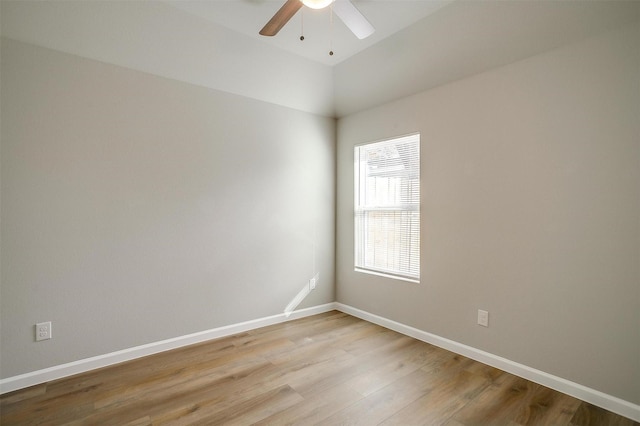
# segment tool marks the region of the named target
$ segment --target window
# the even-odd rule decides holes
[[[420,278],[420,134],[407,136],[355,147],[355,267],[357,271],[377,273],[416,282]]]

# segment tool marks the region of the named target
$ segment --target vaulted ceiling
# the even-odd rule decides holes
[[[610,29],[640,20],[640,1],[454,0],[352,0],[357,7],[376,28],[376,33],[360,41],[336,18],[331,26],[330,10],[299,12],[276,37],[259,37],[258,32],[285,0],[165,1],[46,1],[2,0],[0,6],[2,36],[81,56],[317,114],[340,117],[546,51]],[[301,30],[305,36],[304,43],[299,40]],[[337,54],[328,56],[329,48]]]
[[[289,52],[331,66],[337,64],[431,14],[452,1],[448,0],[409,1],[403,0],[356,0],[352,2],[358,9],[375,27],[375,33],[360,41],[332,11],[331,6],[317,11],[303,6],[277,35],[271,38],[260,36],[258,32],[285,2],[285,0],[247,0],[225,1],[195,0],[168,0],[168,4],[189,13]],[[329,50],[334,51],[335,55],[328,55]],[[304,34],[304,41],[300,40],[300,34]]]

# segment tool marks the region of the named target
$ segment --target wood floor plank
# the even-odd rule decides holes
[[[325,313],[201,343],[46,383],[0,396],[0,425],[130,425],[230,425],[338,424],[395,425],[434,424],[453,426],[488,425],[512,426],[539,425],[580,426],[599,425],[640,425],[623,417],[491,367],[337,311]]]
[[[15,392],[6,396],[2,398],[0,408],[0,413],[3,407],[23,401],[31,399],[38,396],[44,395],[47,389],[47,385],[45,382],[44,384],[36,385],[23,390],[19,392]]]
[[[129,421],[142,415],[149,415],[155,423],[157,418],[175,420],[196,411],[209,414],[224,410],[235,404],[251,399],[274,389],[277,385],[261,384],[260,378],[272,372],[272,364],[264,363],[235,374],[212,381],[200,380],[196,383],[186,383],[181,386],[163,387],[152,387],[149,392],[141,394],[136,398],[127,399],[116,405],[112,405],[96,410],[92,415],[81,420],[78,424],[85,424],[116,425],[124,421]]]
[[[299,392],[303,395],[331,388],[364,373],[372,371],[388,363],[392,363],[394,358],[407,348],[417,343],[414,339],[407,339],[406,336],[399,336],[393,341],[389,341],[386,345],[370,348],[369,352],[358,355],[354,355],[349,352],[346,352],[351,358],[346,362],[339,365],[337,364],[325,369],[315,380],[309,380],[309,377],[300,376],[297,381],[290,381],[291,385]]]
[[[615,414],[608,411],[585,402],[581,402],[574,415],[571,420],[570,425],[575,426],[593,426],[598,425],[621,426],[638,426],[640,423],[631,420]]]
[[[317,424],[320,425],[374,425],[393,415],[406,406],[433,390],[433,382],[428,380],[428,374],[418,369],[415,373],[401,378],[344,409],[332,416]]]
[[[498,424],[504,424],[515,419],[521,415],[523,408],[527,406],[532,399],[535,392],[540,386],[536,384],[515,376],[509,376],[505,382],[498,386],[494,385],[490,386],[476,398],[459,411],[454,418],[459,422],[463,424],[472,425],[485,424],[489,425]]]
[[[274,414],[255,424],[257,425],[287,425],[291,424],[310,425],[316,424],[343,409],[362,399],[363,396],[348,386],[343,384],[305,396],[304,400],[289,408]]]
[[[534,393],[533,398],[529,401],[527,405],[523,406],[519,414],[515,417],[514,421],[521,425],[542,426],[546,425],[569,424],[581,401],[567,395],[561,394],[541,385]]]
[[[440,374],[432,370],[428,374],[433,379],[431,391],[400,410],[380,424],[385,426],[394,425],[425,424],[440,424],[449,419],[490,384],[488,380],[479,375],[475,375],[466,371],[461,371],[452,376],[448,374]]]
[[[434,347],[425,343],[416,341],[415,344],[404,349],[400,355],[393,358],[379,366],[363,373],[347,381],[348,385],[363,395],[367,396],[376,391],[388,385],[396,380],[414,372],[428,364],[429,357],[434,351]]]
[[[207,416],[206,412],[199,412],[195,411],[175,422],[175,426],[184,425],[246,425],[253,424],[278,412],[290,407],[304,399],[290,387],[285,385],[273,390],[264,393],[241,403],[235,404],[226,409]]]

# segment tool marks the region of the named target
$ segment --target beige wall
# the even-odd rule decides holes
[[[2,39],[1,228],[1,377],[7,377],[143,344],[280,313],[315,272],[320,272],[320,284],[299,307],[313,306],[334,301],[335,120],[8,40]],[[54,339],[34,343],[34,323],[52,320]]]
[[[340,119],[338,123],[337,294],[338,301],[593,388],[636,404],[640,403],[640,189],[640,28],[638,24]],[[353,272],[353,145],[418,131],[422,134],[422,283],[414,284]],[[476,326],[477,309],[490,311],[490,328]]]

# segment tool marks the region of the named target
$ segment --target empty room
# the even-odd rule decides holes
[[[637,425],[640,420],[640,1],[593,0],[0,0],[0,425],[314,424],[335,425]]]

